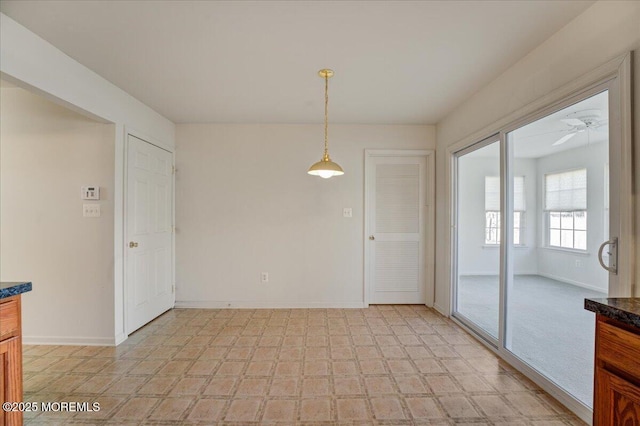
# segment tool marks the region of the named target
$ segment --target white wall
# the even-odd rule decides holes
[[[126,131],[135,131],[137,136],[149,140],[171,151],[175,144],[175,129],[174,124],[91,70],[80,64],[46,41],[5,15],[0,13],[0,75],[5,79],[55,102],[92,117],[114,123],[115,157],[111,167],[115,168],[114,211],[119,213],[114,216],[113,248],[114,252],[113,279],[114,292],[112,300],[104,300],[103,303],[113,306],[112,327],[112,343],[117,344],[126,338],[124,324],[124,278],[123,261],[124,249],[122,216],[124,196],[123,190],[125,139]]]
[[[94,121],[19,88],[2,88],[0,92],[0,226],[0,280],[5,281],[33,281],[34,290],[23,296],[23,333],[25,343],[43,343],[54,342],[108,344],[113,341],[114,291],[113,281],[114,153],[114,126]],[[84,185],[100,185],[101,201],[90,201],[101,205],[101,218],[83,218],[80,188]]]
[[[322,125],[262,125],[190,124],[177,126],[176,187],[177,306],[230,306],[303,307],[308,306],[361,307],[363,303],[364,201],[364,149],[433,149],[435,145],[434,126],[330,125],[330,151],[332,158],[344,168],[346,175],[326,180],[307,175],[308,167],[321,158],[323,146]],[[342,218],[343,207],[353,208],[353,218]],[[260,272],[269,272],[269,284],[260,283]]]
[[[604,175],[605,165],[608,161],[608,144],[600,143],[561,152],[557,154],[540,158],[537,162],[538,184],[538,193],[539,201],[537,215],[539,221],[538,226],[540,230],[539,236],[538,263],[539,274],[544,276],[606,292],[608,281],[607,273],[599,264],[597,257],[598,249],[601,243],[610,237],[604,229],[605,220],[604,216],[605,196]],[[544,205],[542,201],[544,196],[543,181],[545,174],[570,170],[578,168],[587,168],[587,247],[586,254],[579,254],[546,248],[546,230],[543,211]],[[514,273],[519,273],[517,267]]]
[[[489,130],[491,124],[590,71],[609,60],[627,52],[640,48],[640,1],[599,1],[465,102],[437,124],[437,180],[436,196],[437,202],[436,225],[439,248],[436,252],[436,307],[444,313],[449,313],[450,287],[450,253],[448,221],[450,216],[450,199],[447,189],[448,178],[445,171],[447,148],[467,136],[484,129]],[[636,102],[633,122],[636,136],[640,134],[640,108],[637,103],[640,98],[640,56],[636,50],[634,71]],[[640,150],[636,148],[635,170],[640,169]],[[636,189],[640,187],[640,173],[635,173]],[[636,208],[636,222],[640,224],[640,209]],[[636,226],[636,240],[640,241],[640,229]],[[636,280],[640,283],[640,271],[636,269]]]
[[[500,176],[499,163],[499,158],[475,157],[463,157],[458,166],[459,180],[459,199],[461,204],[459,208],[459,241],[458,248],[459,260],[458,271],[460,275],[499,275],[500,261],[499,246],[485,246],[485,176]],[[517,159],[514,163],[514,174],[518,176],[524,176],[525,186],[525,198],[526,210],[524,214],[525,226],[522,232],[522,246],[514,249],[514,271],[518,274],[537,274],[537,224],[535,220],[537,216],[536,182],[536,159]]]
[[[130,95],[65,54],[61,51],[4,14],[0,14],[0,69],[4,78],[28,88],[72,109],[91,114],[101,119],[137,130],[169,146],[174,146],[174,124]]]

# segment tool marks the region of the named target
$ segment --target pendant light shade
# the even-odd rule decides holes
[[[325,122],[324,133],[325,139],[324,154],[321,160],[310,167],[308,171],[308,174],[321,177],[326,179],[335,176],[339,176],[344,174],[343,169],[336,163],[330,159],[328,149],[328,79],[334,75],[333,71],[329,69],[323,69],[318,72],[319,76],[325,79]]]

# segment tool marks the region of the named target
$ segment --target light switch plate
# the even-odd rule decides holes
[[[352,208],[343,208],[343,217],[347,218],[351,218],[352,216]]]
[[[100,217],[101,213],[100,204],[83,204],[83,217]]]
[[[100,187],[98,186],[85,186],[81,187],[81,198],[84,200],[99,200],[100,198]]]

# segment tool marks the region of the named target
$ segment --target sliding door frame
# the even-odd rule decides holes
[[[632,296],[635,290],[635,275],[634,216],[632,191],[633,173],[631,99],[631,52],[603,64],[598,68],[526,106],[480,131],[447,148],[446,176],[449,195],[450,245],[450,299],[449,312],[455,314],[457,286],[457,159],[462,155],[479,148],[483,142],[500,140],[501,182],[501,211],[506,212],[512,211],[512,197],[508,197],[512,180],[511,157],[511,147],[507,140],[508,133],[547,115],[608,89],[610,117],[615,118],[609,122],[609,147],[611,165],[620,169],[620,181],[611,183],[612,188],[617,188],[618,200],[611,200],[618,208],[618,224],[610,223],[610,229],[616,228],[614,236],[618,236],[618,275],[609,274],[609,295],[619,297]],[[591,424],[592,410],[506,349],[506,299],[506,287],[512,274],[512,260],[513,218],[504,213],[501,223],[500,268],[500,303],[499,338],[496,346],[493,338],[467,323],[464,317],[458,318],[452,314],[452,319],[463,328],[475,336],[490,349],[566,406],[584,421]]]
[[[499,314],[498,334],[498,338],[496,338],[480,327],[474,326],[473,321],[466,317],[463,312],[457,311],[458,299],[458,284],[459,271],[457,259],[458,259],[458,239],[459,218],[458,214],[459,198],[458,188],[459,166],[458,161],[460,157],[496,143],[500,145],[500,171],[503,167],[502,148],[502,137],[500,133],[496,133],[454,153],[452,165],[452,177],[454,184],[452,187],[452,201],[453,205],[452,212],[452,268],[453,274],[451,300],[451,316],[462,323],[485,341],[489,345],[497,350],[502,340],[503,320],[503,316]],[[500,245],[500,263],[498,267],[499,282],[499,312],[503,312],[503,278],[502,269],[504,244],[501,240]],[[501,200],[504,198],[501,193]]]

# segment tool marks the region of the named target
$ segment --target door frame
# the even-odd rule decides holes
[[[122,204],[121,208],[122,216],[115,214],[116,218],[121,218],[121,234],[116,233],[117,239],[115,243],[115,247],[121,249],[122,269],[122,297],[120,301],[116,300],[116,306],[120,306],[122,310],[122,317],[123,333],[116,342],[117,345],[125,340],[132,331],[128,329],[128,307],[127,296],[130,284],[127,279],[128,262],[127,251],[128,207],[127,198],[128,194],[127,190],[129,182],[128,168],[129,162],[128,154],[129,144],[129,137],[132,136],[158,148],[168,151],[171,155],[172,166],[171,213],[171,226],[172,230],[171,237],[171,275],[173,302],[175,306],[175,209],[175,148],[159,141],[143,133],[131,128],[124,128],[124,135],[122,157],[122,170],[120,175],[122,178],[121,186],[116,180],[116,188],[121,188],[122,192],[121,200]],[[115,206],[117,212],[119,206]]]
[[[445,171],[447,192],[449,198],[447,219],[449,227],[447,266],[449,271],[448,296],[448,317],[453,313],[455,292],[456,254],[455,245],[456,237],[455,220],[456,160],[459,153],[469,147],[496,134],[500,135],[501,145],[502,179],[510,173],[506,160],[509,155],[506,137],[508,132],[572,103],[577,99],[585,98],[603,88],[609,91],[609,110],[618,112],[617,122],[610,122],[610,152],[619,154],[620,181],[618,185],[620,197],[618,205],[619,213],[618,238],[618,273],[613,285],[610,284],[610,296],[632,296],[635,289],[635,270],[636,266],[634,235],[634,209],[632,193],[633,177],[631,90],[631,53],[627,53],[604,64],[570,83],[559,88],[479,131],[448,147],[446,153]],[[504,301],[501,300],[500,340],[497,348],[484,340],[475,330],[453,317],[453,321],[476,337],[492,351],[505,360],[566,406],[587,423],[591,422],[592,410],[560,389],[548,379],[530,367],[503,347],[505,325],[503,321]],[[501,250],[501,282],[510,272],[510,261],[509,242],[506,237]],[[502,234],[507,237],[512,222],[508,216],[502,222]],[[506,206],[507,201],[505,184],[502,184],[501,205]],[[612,150],[611,146],[612,140],[619,144]]]
[[[370,211],[371,197],[370,192],[373,188],[369,175],[372,168],[372,159],[380,157],[424,157],[427,163],[426,178],[426,200],[425,222],[425,245],[424,249],[425,259],[424,267],[425,305],[429,307],[433,307],[435,295],[435,178],[435,150],[372,149],[365,149],[364,186],[364,223],[363,234],[364,258],[363,307],[368,308],[371,292],[370,274],[369,269],[372,263],[370,246],[367,239],[371,224]]]

